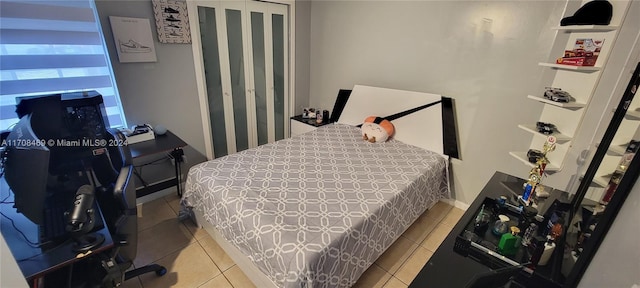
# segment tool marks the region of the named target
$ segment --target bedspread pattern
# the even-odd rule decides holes
[[[319,128],[312,132],[230,155],[197,165],[190,169],[182,202],[183,207],[202,209],[205,218],[231,243],[251,259],[257,266],[280,287],[350,287],[360,276],[400,235],[420,215],[440,199],[449,197],[446,160],[439,154],[392,140],[385,143],[369,143],[362,140],[359,128],[340,124],[331,124]]]

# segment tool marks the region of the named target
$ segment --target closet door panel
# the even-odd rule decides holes
[[[216,8],[199,6],[198,12],[204,70],[205,72],[206,89],[208,102],[209,118],[213,143],[214,157],[217,158],[228,154],[226,125],[225,114],[225,107],[223,93],[220,58],[218,40],[218,30],[216,12]]]
[[[253,99],[255,103],[257,142],[259,146],[269,142],[269,131],[267,99],[267,84],[265,40],[265,17],[264,13],[256,11],[250,11],[251,43],[253,70]]]
[[[272,29],[272,35],[273,75],[273,94],[274,120],[275,140],[279,140],[285,138],[286,119],[287,103],[286,99],[288,85],[287,84],[288,72],[285,65],[287,57],[286,52],[286,31],[285,18],[284,14],[279,14],[275,13],[271,15]]]
[[[233,105],[233,115],[235,138],[235,152],[244,150],[250,148],[249,127],[248,125],[249,121],[247,112],[250,105],[247,100],[247,79],[245,76],[245,56],[243,42],[243,11],[230,8],[225,8],[225,16],[229,65],[229,72],[231,88],[231,96]]]

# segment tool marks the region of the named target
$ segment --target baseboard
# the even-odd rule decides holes
[[[439,201],[441,201],[455,207],[465,211],[470,207],[470,205],[465,203],[458,200],[452,199],[442,199]]]

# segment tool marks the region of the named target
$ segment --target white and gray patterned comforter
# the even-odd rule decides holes
[[[393,140],[383,143],[372,144],[362,140],[359,128],[341,124],[331,124],[319,128],[312,132],[258,147],[196,165],[190,169],[182,202],[183,207],[202,210],[205,217],[224,237],[252,260],[254,264],[278,285],[284,287],[348,287],[354,284],[364,271],[427,209],[440,199],[449,197],[447,170],[447,161],[442,155]]]

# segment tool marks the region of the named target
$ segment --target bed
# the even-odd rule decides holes
[[[364,86],[355,86],[338,122],[320,127],[314,131],[202,163],[191,168],[188,174],[182,204],[184,212],[192,214],[199,225],[205,228],[251,280],[259,287],[351,287],[367,268],[422,214],[440,200],[450,198],[448,175],[448,158],[443,152],[441,116],[441,108],[425,109],[393,122],[397,131],[394,138],[384,143],[370,143],[363,140],[357,124],[368,115],[389,115],[440,99],[439,95]],[[433,115],[438,113],[437,122],[430,125],[415,121],[433,121]],[[435,137],[423,126],[435,126]],[[361,101],[373,104],[364,109]],[[425,145],[441,151],[426,150]],[[389,103],[389,97],[396,99]]]

